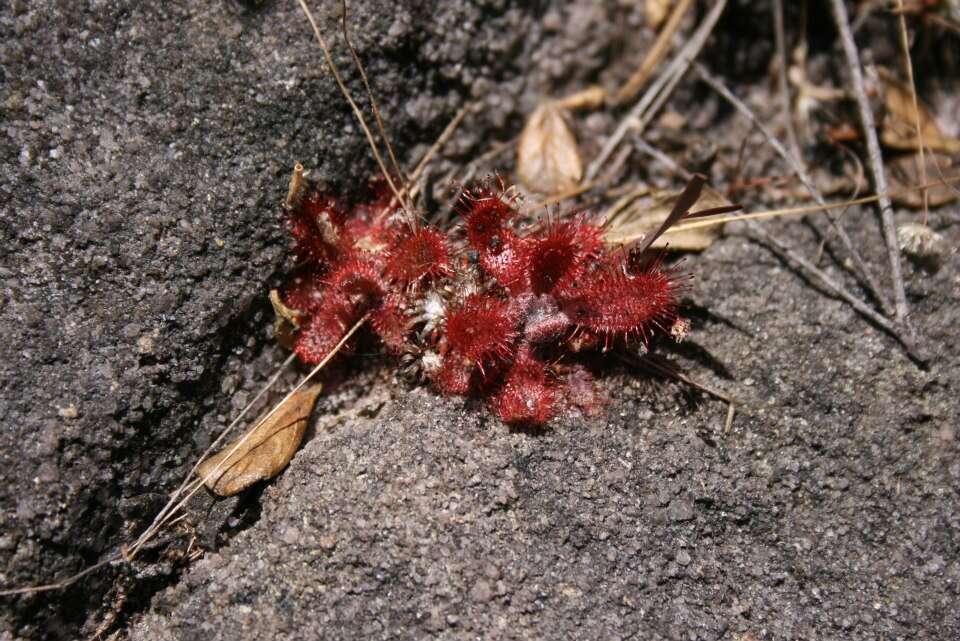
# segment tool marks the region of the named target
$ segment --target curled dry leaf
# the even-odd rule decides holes
[[[880,69],[880,75],[884,88],[886,113],[881,126],[881,141],[889,148],[914,151],[919,149],[920,141],[917,136],[916,116],[913,105],[913,96],[910,88],[896,79],[888,70]],[[960,140],[951,137],[943,132],[930,110],[918,99],[919,116],[921,137],[926,149],[951,154],[960,152]]]
[[[564,111],[554,103],[545,103],[536,109],[529,117],[521,135],[518,145],[518,173],[521,181],[529,190],[549,195],[569,190],[578,184],[583,174],[582,161],[576,141],[565,119]]]
[[[609,211],[604,222],[604,237],[607,242],[613,244],[625,244],[641,238],[646,234],[658,228],[671,212],[681,193],[673,191],[650,192],[644,188],[622,197]],[[663,236],[653,243],[652,247],[661,247],[668,246],[670,250],[685,251],[703,251],[721,234],[722,224],[717,224],[678,232]],[[731,204],[723,196],[708,186],[704,185],[700,196],[692,210],[696,211],[724,207]]]
[[[258,481],[271,479],[284,469],[297,450],[303,438],[307,423],[323,385],[318,384],[295,393],[265,421],[261,421],[249,434],[227,445],[218,453],[204,461],[198,468],[198,473],[210,490],[221,496],[235,495]]]
[[[300,327],[300,323],[303,315],[300,311],[290,308],[284,304],[277,289],[272,289],[269,294],[270,301],[275,314],[274,332],[277,339],[285,348],[292,349],[296,330]]]
[[[914,188],[923,184],[923,172],[919,171],[919,154],[900,156],[886,163],[885,168],[892,199],[899,204],[910,208],[919,209],[924,206],[923,191]],[[926,153],[923,158],[926,170],[926,179],[931,182],[937,182],[941,176],[953,175],[951,171],[956,165],[951,157],[937,153]],[[933,208],[940,207],[957,199],[958,193],[956,186],[945,184],[938,184],[927,189],[927,205]]]

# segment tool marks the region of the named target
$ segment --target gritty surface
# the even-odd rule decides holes
[[[823,298],[755,244],[729,237],[695,260],[698,265],[722,267],[723,274],[699,276],[695,298],[709,303],[716,320],[702,322],[692,341],[728,370],[746,407],[725,435],[723,406],[713,401],[685,407],[673,389],[659,387],[657,402],[635,376],[614,376],[613,406],[606,421],[564,420],[540,435],[509,432],[484,412],[399,386],[375,416],[352,421],[315,437],[262,497],[264,510],[257,524],[190,569],[181,584],[161,594],[131,634],[137,640],[364,638],[552,638],[743,639],[956,638],[960,628],[956,604],[960,574],[954,537],[960,522],[960,466],[956,454],[957,403],[944,391],[957,384],[956,373],[937,368],[929,373],[917,371],[888,340],[862,324],[844,305]],[[950,317],[958,302],[953,276],[924,277],[922,327],[929,337],[952,333]],[[722,386],[703,362],[696,375]],[[957,358],[952,346],[943,363]]]
[[[893,341],[730,228],[728,237],[686,263],[697,278],[690,299],[695,332],[673,355],[694,376],[743,400],[732,431],[723,434],[724,406],[614,367],[605,383],[612,401],[601,419],[564,418],[542,434],[511,433],[475,404],[450,401],[372,373],[338,389],[317,413],[343,417],[308,441],[286,472],[265,490],[192,514],[206,556],[190,565],[161,549],[133,568],[102,572],[60,594],[0,600],[0,639],[89,637],[116,606],[134,639],[373,638],[868,638],[954,639],[960,636],[957,548],[960,482],[955,321],[960,303],[955,252],[935,274],[907,268],[908,290],[919,330],[936,355],[928,371],[917,370]],[[273,345],[265,293],[287,267],[287,242],[276,214],[291,163],[299,159],[335,185],[372,172],[367,150],[309,40],[303,20],[289,3],[234,3],[7,3],[0,11],[0,293],[0,467],[0,582],[4,587],[58,579],[107,554],[141,530],[202,449],[283,356]],[[360,49],[403,158],[432,140],[464,101],[483,100],[479,115],[452,145],[455,162],[512,136],[539,95],[623,73],[614,63],[649,45],[630,35],[641,25],[617,3],[577,2],[562,10],[500,3],[395,3],[351,2]],[[742,139],[718,104],[682,85],[676,93],[691,131]],[[770,33],[759,33],[749,49],[719,34],[713,57],[733,61],[722,70],[747,77],[767,69]],[[861,210],[854,238],[878,273],[884,268],[873,219]],[[809,256],[818,241],[800,224],[772,226]],[[931,219],[953,248],[960,242],[954,209]],[[748,174],[782,173],[763,153],[748,155]],[[609,115],[587,117],[585,132],[609,130]],[[672,133],[666,128],[650,139],[670,151]],[[755,107],[772,101],[743,91]]]

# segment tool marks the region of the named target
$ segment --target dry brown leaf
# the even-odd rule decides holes
[[[254,428],[252,433],[227,445],[219,452],[199,465],[198,472],[208,489],[221,496],[235,495],[258,481],[271,479],[286,467],[301,443],[311,413],[323,386],[317,384],[293,394],[274,414]]]
[[[645,5],[645,17],[647,25],[654,30],[658,29],[665,19],[668,14],[674,0],[646,0]]]
[[[275,314],[274,333],[281,345],[288,349],[292,350],[296,332],[299,327],[303,315],[300,311],[287,307],[282,300],[277,289],[272,289],[269,294],[269,298]]]
[[[653,192],[650,198],[632,198],[630,193],[612,208],[604,224],[604,237],[607,242],[613,244],[629,243],[658,228],[670,213],[681,192]],[[720,235],[723,225],[717,224],[664,235],[653,243],[652,247],[661,247],[668,246],[670,250],[685,251],[703,251]],[[708,186],[703,186],[701,195],[692,210],[697,211],[727,206],[731,204],[719,193]],[[635,193],[644,195],[644,190]]]
[[[523,185],[532,191],[550,195],[571,189],[579,183],[583,174],[582,162],[576,141],[566,122],[564,112],[553,103],[545,103],[536,109],[528,119],[518,142],[518,174]]]
[[[919,149],[920,142],[917,136],[916,117],[913,105],[913,96],[909,87],[895,79],[889,71],[880,69],[880,77],[884,85],[886,113],[881,126],[881,141],[890,148],[915,151]],[[950,137],[943,132],[933,115],[924,103],[918,101],[920,127],[923,143],[928,150],[949,153],[960,153],[960,140]]]
[[[913,188],[917,185],[923,185],[923,173],[918,170],[919,154],[900,156],[885,163],[886,176],[893,200],[899,204],[916,209],[922,208],[924,204],[923,191]],[[927,152],[924,156],[923,161],[926,167],[926,177],[929,182],[937,182],[941,175],[946,175],[956,165],[951,157],[941,154]],[[956,188],[949,185],[936,185],[926,189],[928,206],[934,208],[942,206],[956,200],[958,195]]]

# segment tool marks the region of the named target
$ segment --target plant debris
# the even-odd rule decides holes
[[[640,189],[623,196],[607,213],[604,223],[604,238],[608,243],[617,244],[629,243],[662,224],[676,205],[681,193],[676,191],[650,192],[645,189]],[[697,252],[706,249],[721,235],[723,225],[717,224],[671,233],[669,237],[661,237],[651,246],[667,248],[672,250]],[[731,203],[719,193],[708,186],[704,186],[702,193],[696,203],[696,208],[702,210],[728,207]]]
[[[910,88],[899,81],[888,71],[881,69],[880,75],[884,88],[886,113],[881,126],[881,141],[889,148],[914,151],[919,150],[921,142],[928,150],[950,154],[960,153],[960,140],[946,135],[927,106],[918,100],[917,107],[919,112],[920,128],[920,137],[917,136],[916,116],[913,103],[913,96]]]
[[[518,146],[517,168],[521,183],[532,191],[550,195],[570,190],[578,184],[583,175],[583,166],[576,140],[567,123],[565,111],[552,102],[547,102],[538,107],[530,116],[521,134]]]
[[[924,191],[926,192],[926,205],[931,208],[941,207],[956,200],[958,196],[957,188],[947,184],[934,184],[925,190],[917,190],[914,186],[923,184],[924,173],[920,168],[920,161],[925,165],[925,176],[935,180],[957,166],[952,157],[939,153],[927,152],[921,159],[919,154],[901,155],[887,162],[885,169],[891,192],[891,199],[898,204],[915,209],[922,209],[924,205]]]
[[[271,479],[284,469],[299,447],[304,435],[308,420],[318,397],[322,390],[322,385],[316,384],[293,394],[271,415],[261,422],[249,433],[225,446],[222,450],[200,464],[197,471],[208,489],[221,496],[230,496],[240,492],[257,482]]]

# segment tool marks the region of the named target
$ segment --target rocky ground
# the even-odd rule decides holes
[[[340,374],[318,410],[319,426],[281,478],[240,498],[197,500],[185,521],[133,564],[108,568],[61,592],[0,599],[0,639],[110,636],[149,640],[288,638],[668,638],[672,639],[903,638],[952,639],[959,637],[957,541],[960,522],[956,321],[960,307],[959,259],[951,248],[936,271],[905,263],[912,315],[934,358],[918,368],[895,341],[810,283],[734,224],[717,243],[684,263],[696,277],[686,306],[695,323],[691,341],[666,353],[694,377],[741,400],[732,428],[724,431],[726,405],[616,363],[603,380],[611,402],[601,417],[566,416],[541,434],[507,430],[478,403],[446,399],[394,379],[382,360],[361,357]],[[329,77],[293,2],[207,3],[11,3],[0,10],[0,213],[0,466],[0,588],[60,579],[115,551],[142,530],[214,434],[240,409],[285,356],[272,339],[268,292],[290,265],[279,209],[292,163],[301,161],[335,187],[373,172],[364,142]],[[483,103],[452,143],[442,168],[465,164],[496,140],[510,140],[540,96],[620,77],[651,41],[639,11],[613,2],[557,6],[483,2],[391,3],[351,2],[354,33],[402,158],[417,158],[466,100]],[[767,74],[773,49],[769,13],[733,2],[704,58],[766,119],[776,116]],[[748,125],[690,80],[679,88],[670,107],[689,122],[690,145],[706,139],[721,149],[712,179],[722,187]],[[848,228],[876,273],[885,273],[884,254],[870,209],[847,211]],[[800,222],[774,222],[767,227],[807,256],[817,254],[817,238]],[[934,212],[931,223],[954,249],[960,240],[955,207]],[[746,166],[755,174],[783,172],[759,140]],[[608,130],[610,116],[597,115],[580,131],[586,156],[596,150],[589,132]],[[833,240],[820,264],[853,286]],[[667,173],[638,156],[635,171],[661,179]],[[653,133],[651,140],[669,148],[669,135]],[[334,33],[331,8],[320,20]]]

